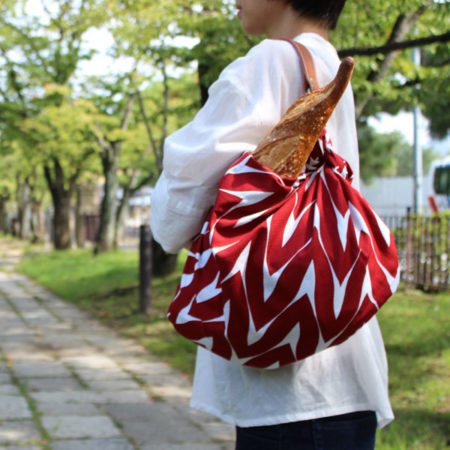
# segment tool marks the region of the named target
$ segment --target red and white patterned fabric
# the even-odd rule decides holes
[[[168,317],[178,332],[189,339],[226,359],[250,366],[272,369],[300,360],[326,348],[343,342],[369,320],[395,291],[399,281],[399,265],[394,239],[390,231],[363,197],[351,185],[352,172],[347,162],[332,151],[331,144],[324,131],[310,157],[304,174],[297,178],[283,178],[256,161],[250,153],[245,153],[226,172],[220,182],[216,201],[201,232],[192,244],[177,292],[169,308]]]

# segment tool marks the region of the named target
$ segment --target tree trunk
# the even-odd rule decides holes
[[[42,204],[37,201],[33,201],[32,208],[31,228],[32,234],[32,241],[35,243],[43,243],[44,241],[45,229],[42,208]]]
[[[96,253],[107,251],[114,248],[114,233],[117,209],[117,198],[118,186],[117,173],[119,162],[119,144],[111,144],[111,148],[104,155],[102,159],[103,171],[105,178],[104,193],[101,204],[100,217],[100,224],[94,251]]]
[[[69,191],[65,190],[64,192],[60,192],[54,199],[54,216],[53,220],[54,224],[54,248],[60,250],[71,248],[70,227],[70,204],[71,196]]]
[[[86,239],[85,231],[84,222],[81,209],[82,205],[82,201],[81,186],[77,184],[76,191],[76,195],[75,218],[75,236],[76,244],[78,248],[84,248]]]
[[[209,69],[209,65],[207,63],[200,61],[198,61],[198,71],[197,69],[199,81],[200,98],[201,106],[204,106],[208,98],[208,92],[209,86],[205,79],[205,75],[206,75]]]
[[[118,248],[119,238],[119,234],[124,222],[126,212],[128,203],[131,196],[131,190],[129,186],[123,187],[122,185],[123,189],[123,196],[119,205],[116,212],[116,217],[114,231],[114,240],[113,245],[116,250]]]
[[[22,239],[27,239],[31,237],[31,211],[30,190],[29,181],[25,179],[24,183],[19,185],[17,196],[18,213],[19,229],[19,237]]]
[[[0,194],[0,232],[4,233],[8,233],[8,216],[6,206],[7,202],[9,198],[6,196],[1,196]]]
[[[117,210],[114,237],[114,248],[118,248],[118,244],[119,234],[121,229],[124,223],[125,217],[129,203],[129,201],[133,194],[137,191],[151,179],[149,177],[142,179],[140,183],[136,184],[136,180],[138,177],[138,170],[133,170],[131,174],[127,184],[122,184],[121,187],[123,191],[122,198]]]
[[[95,254],[101,252],[110,250],[114,248],[114,238],[117,210],[117,198],[118,186],[117,173],[119,166],[120,151],[122,143],[121,141],[107,142],[104,137],[99,137],[100,144],[103,150],[102,157],[103,174],[105,178],[104,195],[101,203],[100,222],[99,230],[94,251]],[[132,113],[132,108],[134,100],[137,94],[132,92],[128,97],[121,126],[122,131],[127,130]]]
[[[152,242],[152,274],[156,276],[162,276],[167,275],[173,272],[176,268],[178,255],[169,254],[165,252],[159,244],[154,239]]]
[[[64,178],[64,171],[57,158],[53,158],[53,172],[48,164],[44,166],[44,173],[52,198],[54,210],[53,222],[54,228],[54,248],[60,250],[71,248],[70,224],[71,197],[76,181],[76,176],[72,177],[67,188],[65,187]]]

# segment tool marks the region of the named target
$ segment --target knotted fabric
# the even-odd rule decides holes
[[[253,367],[272,369],[300,360],[331,346],[342,343],[370,319],[396,290],[399,280],[399,264],[393,235],[369,204],[351,184],[352,172],[347,162],[333,152],[331,142],[324,131],[311,154],[304,173],[296,178],[283,178],[254,159],[251,153],[245,153],[226,171],[219,184],[218,195],[201,232],[194,241],[187,258],[179,286],[169,309],[168,317],[179,333],[223,358]]]

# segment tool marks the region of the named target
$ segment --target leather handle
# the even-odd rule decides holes
[[[317,77],[313,60],[310,52],[305,46],[294,40],[287,40],[294,48],[299,56],[300,61],[301,65],[304,75],[304,89],[305,93],[308,90],[313,91],[319,88]]]

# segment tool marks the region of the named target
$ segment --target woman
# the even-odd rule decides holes
[[[164,170],[156,186],[152,201],[152,228],[155,237],[168,252],[176,252],[198,233],[217,193],[217,183],[227,167],[244,151],[251,151],[276,123],[292,102],[302,95],[302,76],[297,54],[291,44],[280,39],[295,39],[308,48],[313,57],[319,84],[324,86],[335,76],[339,63],[337,52],[328,40],[328,31],[335,27],[346,0],[237,0],[238,15],[246,33],[269,37],[226,68],[210,89],[208,101],[192,122],[168,138],[165,145]],[[191,406],[211,413],[237,426],[236,449],[356,449],[374,449],[376,428],[384,426],[393,419],[387,391],[387,367],[384,347],[376,318],[371,320],[347,341],[310,357],[303,361],[275,370],[249,368],[229,362],[199,347]],[[334,145],[335,151],[346,159],[353,169],[355,177],[354,185],[358,186],[359,169],[353,94],[349,86],[326,126]]]

